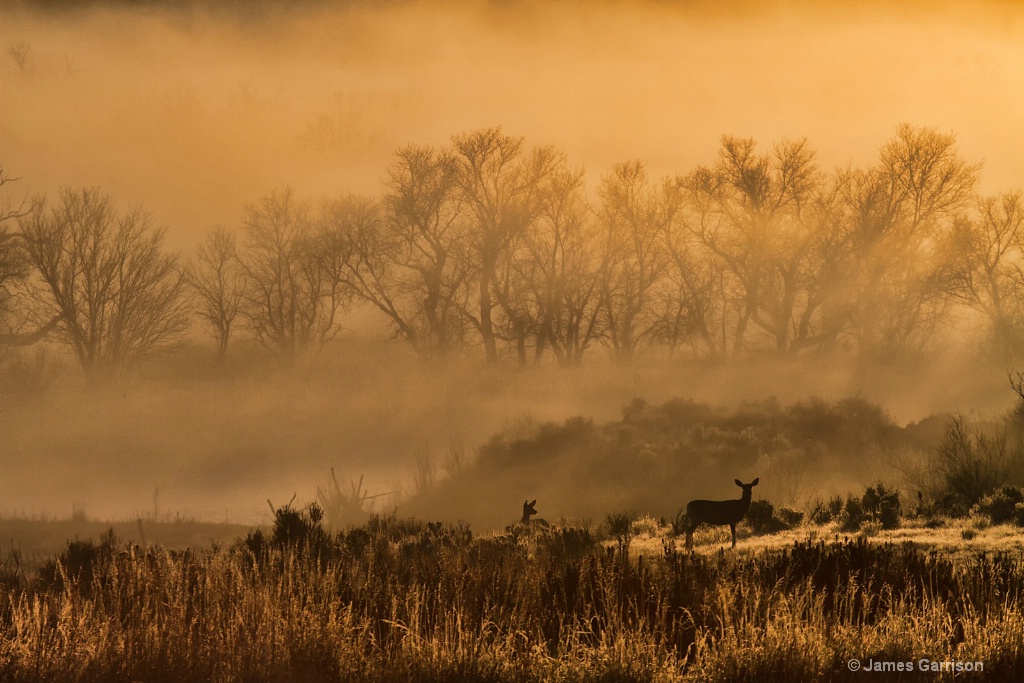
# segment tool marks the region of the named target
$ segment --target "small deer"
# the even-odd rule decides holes
[[[732,549],[736,548],[736,524],[742,519],[749,509],[751,502],[752,488],[759,483],[759,478],[755,478],[750,484],[744,484],[736,478],[735,484],[743,489],[740,499],[723,501],[693,500],[687,503],[686,508],[687,525],[686,534],[686,543],[688,548],[692,548],[692,534],[700,524],[719,525],[729,525],[732,535]]]
[[[536,499],[533,502],[524,501],[522,519],[521,517],[520,523],[525,526],[529,526],[545,528],[550,527],[550,524],[545,520],[541,518],[532,519],[530,518],[538,514],[535,507]]]

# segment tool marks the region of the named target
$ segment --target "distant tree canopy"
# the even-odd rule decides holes
[[[821,169],[807,140],[783,140],[762,151],[752,139],[724,136],[715,162],[673,177],[651,178],[642,160],[615,164],[588,194],[585,172],[552,147],[533,147],[495,127],[454,135],[448,147],[405,146],[396,151],[379,198],[344,195],[314,203],[285,188],[244,207],[238,231],[220,227],[209,232],[186,269],[161,251],[161,234],[139,210],[118,217],[109,199],[95,191],[65,191],[53,208],[40,199],[28,213],[8,209],[0,218],[0,313],[29,332],[50,333],[74,348],[84,366],[121,365],[165,345],[185,324],[180,294],[190,292],[191,312],[208,327],[222,356],[230,339],[244,332],[278,354],[293,355],[334,340],[354,304],[377,310],[394,335],[426,356],[479,352],[484,358],[577,365],[599,346],[620,362],[652,352],[698,359],[740,358],[753,354],[843,354],[891,360],[912,358],[934,347],[944,326],[961,325],[978,338],[979,348],[1004,363],[1024,357],[1024,199],[1019,191],[984,198],[974,192],[980,167],[960,157],[954,135],[902,124],[869,168]]]
[[[176,259],[162,252],[163,231],[152,227],[148,216],[137,208],[119,216],[110,198],[96,190],[63,191],[53,207],[40,199],[30,213],[19,222],[27,260],[36,275],[31,297],[39,311],[57,321],[55,337],[72,349],[87,375],[103,370],[121,371],[174,340],[187,327],[187,311],[183,295],[183,278]]]

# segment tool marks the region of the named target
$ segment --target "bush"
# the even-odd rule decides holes
[[[936,452],[936,474],[938,479],[939,493],[936,497],[952,507],[963,507],[965,512],[982,498],[1004,484],[1008,476],[1010,457],[1005,430],[1001,427],[986,429],[976,426],[969,426],[962,415],[956,413],[948,421],[943,439]]]
[[[48,560],[39,568],[38,579],[42,588],[63,591],[70,587],[76,587],[84,595],[91,594],[94,572],[102,565],[109,562],[118,543],[112,528],[101,537],[98,543],[90,539],[68,541],[66,548],[55,560]]]
[[[899,491],[886,489],[882,482],[866,489],[861,501],[862,507],[865,514],[869,515],[875,520],[881,523],[882,529],[894,529],[899,527],[902,513]]]
[[[804,513],[800,511],[787,507],[781,507],[777,512],[777,517],[790,528],[797,526],[803,521]]]
[[[840,520],[840,527],[843,532],[853,532],[858,531],[862,522],[866,519],[860,499],[848,495]]]
[[[646,515],[633,520],[630,530],[632,535],[640,537],[644,536],[655,537],[660,535],[661,527],[658,520],[648,515]]]
[[[609,513],[606,517],[605,521],[609,534],[616,538],[626,538],[630,537],[633,523],[637,518],[636,512],[623,512],[621,513]]]
[[[902,508],[898,491],[888,489],[881,483],[865,488],[864,494],[859,498],[851,495],[847,497],[842,512],[838,517],[841,530],[845,532],[854,532],[860,530],[867,521],[877,525],[877,530],[898,528],[902,515]]]
[[[951,517],[958,518],[967,517],[970,507],[964,498],[958,494],[950,492],[946,492],[936,499],[934,507],[935,512]]]
[[[810,521],[815,524],[819,525],[823,525],[837,519],[841,516],[843,508],[843,499],[838,495],[825,502],[819,500],[815,502],[810,515]]]
[[[326,558],[334,554],[338,548],[321,525],[323,518],[323,510],[314,502],[305,511],[293,509],[289,504],[275,510],[274,525],[269,536],[260,530],[248,534],[240,543],[240,547],[247,549],[254,557],[261,558],[272,548],[287,548],[291,547],[310,551],[313,556]]]
[[[978,512],[990,519],[993,524],[1000,524],[1016,522],[1017,514],[1017,506],[1024,502],[1024,493],[1019,487],[1005,486],[1000,489],[981,498],[977,506]]]
[[[747,521],[755,534],[770,534],[785,530],[789,528],[785,521],[776,516],[774,506],[766,500],[761,500],[752,502],[746,516]]]
[[[557,527],[551,533],[540,536],[537,541],[538,554],[546,553],[551,562],[568,561],[578,560],[585,557],[598,546],[598,541],[588,528],[577,527]]]

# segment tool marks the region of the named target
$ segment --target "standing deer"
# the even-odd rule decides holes
[[[522,519],[521,517],[520,523],[525,526],[531,526],[545,528],[551,527],[550,525],[546,520],[539,518],[531,520],[532,517],[538,514],[535,508],[536,498],[533,502],[524,501]]]
[[[695,529],[702,523],[713,525],[729,525],[732,533],[732,549],[736,548],[736,524],[742,519],[749,509],[751,502],[752,488],[759,483],[759,478],[755,478],[750,484],[744,484],[736,478],[735,484],[743,489],[740,499],[723,501],[693,500],[687,503],[686,508],[687,523],[686,542],[688,548],[692,548],[692,535]]]

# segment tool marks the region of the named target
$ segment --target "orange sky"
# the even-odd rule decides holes
[[[140,202],[170,229],[173,246],[191,248],[194,237],[215,223],[236,224],[242,205],[286,183],[312,195],[376,191],[394,147],[409,142],[444,144],[452,133],[495,124],[536,144],[555,144],[588,169],[591,185],[616,161],[644,158],[656,175],[683,173],[700,163],[712,163],[721,134],[752,136],[765,145],[782,137],[808,137],[825,166],[869,163],[900,121],[956,132],[965,158],[985,161],[981,189],[988,194],[1024,185],[1024,88],[1024,6],[1014,3],[926,8],[914,3],[896,13],[883,3],[852,3],[826,10],[785,3],[724,12],[707,3],[456,3],[420,2],[246,21],[197,15],[149,16],[103,12],[34,16],[8,11],[3,34],[6,48],[22,43],[30,47],[24,70],[5,52],[0,59],[0,157],[9,174],[23,177],[17,192],[50,192],[62,185],[103,187],[124,204]]]

